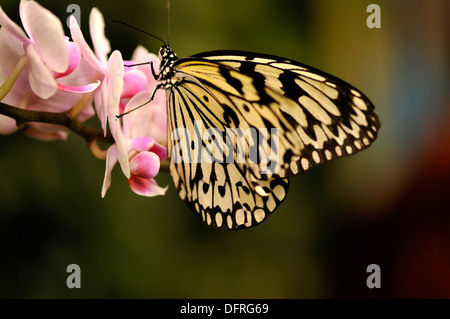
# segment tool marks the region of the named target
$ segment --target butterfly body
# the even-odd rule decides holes
[[[179,59],[169,47],[164,45],[159,53],[161,61],[159,73],[155,77],[160,83],[158,87],[166,89],[168,120],[168,154],[171,159],[170,172],[179,195],[209,226],[231,230],[251,227],[260,223],[270,216],[285,198],[289,188],[289,177],[305,171],[318,164],[340,157],[353,154],[369,146],[376,137],[380,124],[372,102],[354,87],[333,76],[298,62],[279,57],[240,51],[211,51]]]

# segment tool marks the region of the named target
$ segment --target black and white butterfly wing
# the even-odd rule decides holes
[[[252,85],[257,88],[261,96],[268,95],[273,99],[274,103],[266,103],[275,112],[280,111],[276,114],[290,123],[297,133],[301,141],[300,153],[296,147],[279,150],[281,170],[274,174],[283,177],[298,174],[318,164],[340,157],[353,154],[368,147],[376,139],[380,124],[378,117],[374,111],[374,106],[366,96],[354,87],[340,79],[324,72],[298,62],[270,55],[257,54],[249,52],[221,50],[201,53],[194,56],[198,58],[205,59],[229,66],[239,72],[248,76],[253,80]],[[271,178],[271,174],[258,175],[258,168],[252,165],[256,178]]]
[[[177,60],[173,66],[175,72],[167,95],[169,104],[169,153],[172,159],[170,171],[179,194],[202,218],[208,225],[230,229],[249,227],[261,222],[270,215],[286,196],[288,188],[287,178],[320,163],[339,157],[352,154],[368,146],[376,137],[380,122],[373,111],[373,106],[363,94],[348,84],[332,76],[299,63],[276,57],[245,52],[227,51],[212,51]]]
[[[245,163],[240,160],[234,150],[234,146],[227,146],[225,142],[226,130],[230,125],[224,106],[219,101],[220,96],[213,95],[208,91],[192,75],[186,76],[181,70],[179,76],[183,76],[167,91],[168,109],[168,129],[170,133],[168,140],[168,148],[171,159],[169,169],[176,188],[180,196],[192,209],[198,213],[206,224],[217,228],[234,229],[250,227],[259,223],[269,216],[284,199],[287,194],[289,183],[287,179],[277,178],[252,183],[250,171]]]

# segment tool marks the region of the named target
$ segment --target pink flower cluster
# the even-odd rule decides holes
[[[9,18],[0,6],[0,80],[1,90],[8,92],[1,101],[15,107],[30,110],[52,112],[65,112],[76,108],[76,121],[83,122],[97,114],[104,134],[108,129],[116,142],[108,148],[106,156],[106,168],[102,191],[103,197],[111,184],[111,172],[117,161],[132,190],[141,195],[148,196],[163,195],[167,188],[160,188],[154,179],[159,171],[161,161],[167,158],[166,141],[166,116],[164,92],[157,91],[151,103],[119,119],[115,116],[148,102],[157,83],[148,64],[132,67],[124,67],[125,64],[135,64],[145,62],[153,62],[154,67],[159,68],[159,58],[140,46],[135,50],[130,61],[124,61],[120,52],[116,50],[111,53],[110,44],[104,33],[105,24],[101,13],[95,8],[91,10],[89,21],[90,34],[94,49],[88,45],[75,18],[72,16],[70,22],[70,38],[64,35],[62,23],[55,15],[34,1],[20,0],[20,15],[25,31]],[[57,125],[42,123],[28,123],[26,133],[32,137],[44,140],[65,139],[67,135],[67,128]],[[0,134],[12,134],[17,128],[13,119],[0,115]],[[8,82],[12,82],[11,87],[4,88]]]

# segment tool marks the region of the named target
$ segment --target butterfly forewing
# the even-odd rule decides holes
[[[265,91],[275,99],[277,103],[268,105],[279,109],[282,117],[294,127],[303,145],[299,154],[294,148],[279,151],[282,169],[278,171],[278,175],[282,177],[293,175],[306,170],[318,164],[343,156],[353,154],[369,146],[376,139],[380,123],[378,118],[374,111],[374,106],[364,94],[349,84],[331,75],[298,62],[274,56],[237,51],[213,51],[198,54],[194,57],[210,60],[226,65],[247,76],[253,80],[253,85],[264,85]],[[260,176],[256,174],[256,178],[264,178],[268,176]],[[257,167],[252,170],[257,173]]]
[[[241,159],[238,163],[243,163],[257,180],[268,180],[275,177],[284,178],[291,175],[290,170],[286,170],[283,165],[284,157],[286,153],[300,154],[303,147],[303,142],[290,121],[283,114],[283,109],[290,110],[295,114],[301,112],[297,103],[290,99],[283,97],[281,90],[267,86],[263,81],[257,82],[251,77],[225,65],[192,59],[183,59],[176,65],[178,70],[195,78],[201,87],[212,96],[217,103],[213,108],[215,117],[220,121],[229,133],[228,137],[240,136],[245,137],[245,150],[239,147],[235,144],[234,151],[241,155],[245,151],[245,163]]]

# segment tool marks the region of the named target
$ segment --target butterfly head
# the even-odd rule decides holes
[[[166,78],[172,74],[173,70],[172,71],[172,66],[174,63],[178,58],[177,56],[169,46],[165,45],[163,45],[160,49],[158,54],[161,62],[160,65],[160,79],[162,79]]]

